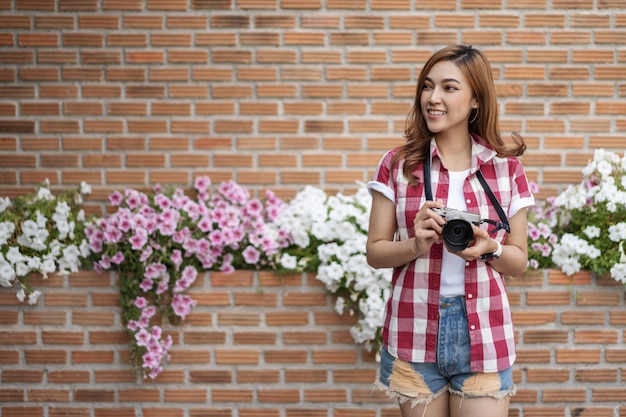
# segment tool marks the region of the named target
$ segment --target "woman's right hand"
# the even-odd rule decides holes
[[[436,201],[427,201],[420,209],[417,213],[414,219],[415,249],[418,256],[429,250],[433,243],[439,243],[441,240],[442,229],[446,222],[443,217],[431,209],[434,208],[444,208],[443,202],[441,199]]]

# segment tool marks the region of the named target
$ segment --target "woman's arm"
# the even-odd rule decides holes
[[[389,268],[401,266],[415,259],[428,251],[433,243],[439,241],[443,219],[432,211],[431,207],[443,207],[442,201],[432,202],[427,202],[416,215],[414,222],[415,238],[399,241],[394,241],[397,226],[396,221],[396,215],[394,203],[378,192],[372,190],[372,205],[370,215],[368,237],[366,247],[367,258],[368,264],[374,268]]]

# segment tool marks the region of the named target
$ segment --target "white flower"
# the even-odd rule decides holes
[[[600,236],[600,231],[602,230],[598,227],[596,226],[587,226],[583,231],[584,234],[589,238],[595,238]]]
[[[622,222],[615,225],[609,226],[608,230],[609,234],[609,239],[613,241],[614,242],[620,242],[624,240],[626,240],[626,223]]]
[[[48,188],[43,187],[38,189],[36,198],[39,200],[54,200],[54,197],[49,189],[50,188]]]
[[[80,184],[80,193],[86,195],[91,194],[93,188],[84,181],[83,180]]]
[[[284,268],[289,269],[297,269],[297,257],[296,257],[286,253],[282,255],[280,259],[280,263]]]
[[[3,197],[5,198],[0,198],[0,213],[5,211],[6,209],[12,205],[11,200],[7,197]]]
[[[6,263],[2,263],[4,264],[0,264],[0,285],[4,287],[11,287],[16,277],[15,269],[10,265]]]
[[[36,291],[31,292],[28,297],[28,304],[32,305],[37,304],[39,298],[42,294],[42,292],[38,290],[34,290]]]

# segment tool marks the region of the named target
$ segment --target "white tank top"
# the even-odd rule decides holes
[[[457,255],[450,253],[444,246],[440,284],[440,296],[445,297],[450,297],[461,296],[465,294],[464,277],[465,279],[465,260]],[[449,175],[449,186],[447,200],[447,207],[450,208],[466,211],[467,207],[464,196],[463,189],[464,182],[468,175],[470,170],[469,169],[462,171],[448,171]]]

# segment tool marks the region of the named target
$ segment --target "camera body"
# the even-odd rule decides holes
[[[474,239],[472,224],[478,225],[482,222],[479,214],[448,208],[433,208],[431,209],[444,218],[447,221],[442,230],[442,237],[450,251],[461,251],[468,247]]]

